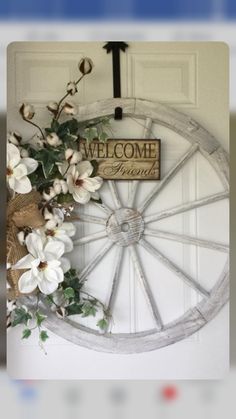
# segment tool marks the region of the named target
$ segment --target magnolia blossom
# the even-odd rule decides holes
[[[94,66],[93,62],[90,58],[86,57],[81,59],[78,65],[78,67],[80,71],[83,75],[87,75],[87,74],[91,73],[92,70]]]
[[[14,145],[10,143],[7,146],[7,181],[10,188],[14,191],[18,193],[24,194],[30,192],[32,188],[29,178],[26,176],[28,175],[36,170],[38,166],[38,162],[31,158],[21,158],[19,149]]]
[[[65,158],[67,162],[71,165],[74,164],[76,164],[82,160],[82,153],[80,151],[74,150],[70,148],[69,148],[65,150]]]
[[[75,106],[73,106],[75,105],[69,102],[66,102],[63,107],[63,110],[65,114],[70,115],[76,115],[77,111]]]
[[[76,82],[72,82],[70,81],[67,85],[67,92],[71,95],[75,95],[77,92],[78,91],[77,88]]]
[[[60,259],[65,250],[64,244],[60,241],[48,241],[45,246],[39,234],[33,232],[27,236],[25,241],[29,253],[17,262],[12,268],[15,269],[29,269],[21,275],[18,283],[19,291],[22,293],[31,293],[38,287],[42,293],[47,295],[52,293],[57,289],[59,284],[64,280],[64,273],[70,268],[69,261]]]
[[[103,181],[101,177],[90,177],[93,171],[93,167],[89,161],[81,161],[78,165],[74,165],[70,167],[66,176],[69,189],[69,191],[72,195],[75,201],[82,204],[86,204],[90,199],[92,194],[101,187]]]
[[[27,104],[28,103],[23,103],[20,107],[19,111],[22,116],[23,119],[30,120],[34,117],[35,113],[35,111],[33,105]]]
[[[8,135],[8,142],[13,144],[17,146],[19,145],[22,139],[22,136],[17,132],[10,132]]]
[[[75,226],[72,223],[68,222],[62,222],[62,223],[56,226],[50,228],[46,227],[45,226],[40,229],[40,233],[44,235],[45,239],[49,241],[55,242],[59,241],[63,243],[65,248],[64,247],[64,252],[67,253],[72,251],[73,249],[73,243],[71,237],[75,236],[76,230]]]
[[[62,144],[62,141],[55,132],[48,134],[46,138],[48,144],[53,147],[56,147]]]

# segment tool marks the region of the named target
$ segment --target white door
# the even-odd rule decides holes
[[[8,368],[12,376],[19,378],[133,379],[202,378],[220,378],[228,369],[228,309],[226,305],[215,318],[197,333],[173,345],[149,352],[129,355],[102,353],[77,346],[51,333],[47,346],[47,357],[40,352],[36,337],[24,342],[20,340],[20,331],[16,329],[10,331],[8,345]],[[130,42],[126,53],[121,53],[122,97],[136,97],[167,104],[192,117],[213,134],[221,143],[224,149],[228,149],[228,49],[223,43],[142,43]],[[76,100],[80,105],[112,97],[112,58],[103,48],[103,43],[20,43],[10,45],[8,52],[8,130],[17,130],[27,137],[32,133],[31,127],[25,125],[17,113],[20,102],[30,102],[36,107],[38,120],[44,127],[48,117],[45,106],[50,100],[56,100],[62,96],[67,82],[76,79],[78,61],[83,56],[90,56],[95,64],[94,72],[81,85]],[[154,200],[146,211],[146,217],[163,210],[221,192],[224,186],[208,162],[197,152],[159,195],[158,203]],[[113,318],[112,333],[136,333],[151,329],[155,326],[152,314],[147,304],[145,292],[137,281],[136,273],[127,252],[122,267],[116,301],[113,308]],[[170,271],[143,249],[138,251],[152,290],[157,296],[158,307],[165,324],[172,321],[198,302],[199,296],[193,289],[178,281]],[[158,240],[158,248],[167,257],[207,289],[211,289],[223,269],[227,254],[180,243],[163,238]],[[212,206],[182,214],[160,221],[157,228],[176,234],[185,234],[227,244],[228,236],[227,202],[223,199]],[[162,140],[162,179],[187,151],[189,144],[182,136],[155,122],[150,131],[151,136]],[[87,289],[107,304],[114,256],[112,249],[88,277]],[[115,138],[142,138],[145,122],[134,117],[112,122]],[[72,260],[80,270],[91,260],[104,243],[105,239],[74,250]],[[142,183],[135,199],[135,204],[138,208],[153,187],[153,181]],[[129,199],[132,183],[117,182],[117,187],[123,206]],[[78,237],[98,231],[95,225],[78,225]],[[102,198],[112,209],[113,204],[107,183],[101,192]],[[96,207],[89,206],[88,210],[91,215],[101,215]]]

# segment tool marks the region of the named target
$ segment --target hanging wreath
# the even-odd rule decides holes
[[[110,127],[107,118],[82,123],[77,116],[76,106],[67,99],[78,92],[78,86],[82,79],[93,71],[93,61],[88,58],[83,58],[78,65],[80,76],[77,81],[70,81],[67,85],[65,95],[57,102],[51,102],[46,106],[52,117],[50,127],[42,128],[35,122],[35,111],[32,105],[25,103],[21,105],[19,111],[24,121],[38,129],[37,133],[27,141],[17,132],[9,132],[7,147],[7,183],[9,194],[7,217],[7,236],[8,302],[7,325],[13,327],[24,324],[22,339],[29,338],[33,329],[38,328],[40,345],[49,338],[43,327],[44,315],[40,312],[39,302],[42,297],[61,318],[76,314],[83,317],[101,315],[97,324],[98,328],[105,330],[108,324],[109,314],[103,303],[85,291],[84,284],[66,256],[74,249],[72,239],[77,230],[72,222],[74,208],[78,205],[85,205],[91,200],[101,201],[98,192],[103,182],[102,177],[96,176],[97,162],[83,160],[79,147],[80,139],[106,141]],[[21,296],[34,295],[35,304],[33,309],[22,303]]]

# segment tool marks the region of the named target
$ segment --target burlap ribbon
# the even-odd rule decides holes
[[[28,253],[26,247],[20,244],[17,235],[20,229],[25,227],[38,228],[44,225],[45,221],[38,207],[41,197],[39,193],[35,191],[31,191],[29,194],[19,194],[8,202],[7,215],[7,262],[11,265],[15,264],[19,260]],[[24,271],[22,270],[18,270],[8,269],[7,274],[7,278],[11,288],[11,293],[16,299],[20,295],[18,287],[18,282],[20,277]]]

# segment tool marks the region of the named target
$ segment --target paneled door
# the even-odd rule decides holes
[[[134,112],[125,111],[123,121],[112,121],[113,138],[161,138],[161,180],[163,187],[156,186],[155,181],[131,182],[121,181],[105,182],[100,194],[106,208],[89,204],[84,211],[80,209],[82,222],[77,223],[76,244],[71,259],[73,263],[87,279],[86,288],[112,309],[112,321],[107,332],[115,336],[120,336],[129,343],[106,346],[99,343],[76,345],[73,337],[73,321],[94,332],[98,343],[104,338],[96,333],[96,321],[74,318],[71,326],[71,336],[52,328],[59,336],[51,332],[47,347],[48,357],[44,356],[39,350],[36,339],[18,344],[19,333],[17,329],[9,331],[8,364],[11,375],[20,378],[136,379],[203,378],[220,378],[228,369],[228,308],[226,304],[212,320],[194,334],[189,333],[190,324],[185,324],[180,342],[166,341],[165,345],[146,344],[145,337],[164,325],[172,324],[208,296],[220,277],[224,275],[227,264],[228,238],[228,186],[224,176],[220,176],[210,156],[218,147],[200,152],[198,145],[188,142],[200,124],[212,134],[224,149],[228,150],[228,49],[223,43],[146,43],[130,42],[127,51],[121,54],[121,84],[123,98],[139,98],[134,103]],[[17,112],[20,102],[30,102],[35,106],[37,120],[46,127],[48,115],[44,105],[61,97],[68,81],[76,79],[78,62],[83,55],[91,57],[95,65],[93,73],[80,86],[79,92],[75,99],[81,117],[103,109],[100,105],[90,107],[88,104],[112,97],[112,59],[103,48],[103,43],[18,43],[8,46],[8,130],[18,130],[27,138],[35,132],[24,125]],[[111,246],[110,238],[103,225],[110,214],[106,210],[113,212],[127,207],[136,209],[142,214],[145,225],[144,236],[141,246]],[[186,115],[180,117],[183,128],[179,129],[174,119],[169,124],[164,124],[156,109],[158,105],[164,114],[170,107]],[[146,103],[145,112],[137,110],[140,103]],[[129,341],[133,335],[137,341],[135,348]],[[85,222],[93,216],[99,223]],[[115,264],[120,268],[117,280]],[[116,278],[115,293],[111,290]],[[152,191],[158,188],[158,198]],[[96,237],[92,241],[86,237]]]

